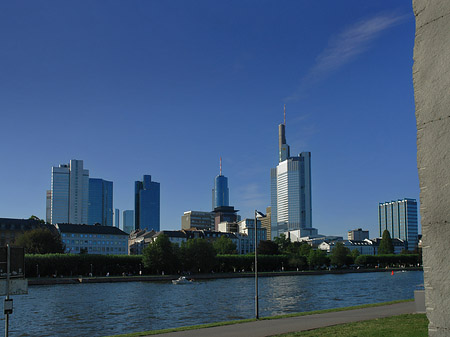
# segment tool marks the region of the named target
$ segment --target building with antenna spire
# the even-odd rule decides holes
[[[214,187],[212,190],[212,207],[213,211],[216,207],[229,206],[229,195],[228,182],[228,178],[222,175],[222,158],[220,157],[219,175],[215,177],[214,182]]]
[[[278,126],[279,134],[279,163],[276,167],[271,169],[271,239],[283,234],[294,240],[301,237],[317,235],[317,230],[312,227],[311,183],[311,152],[302,152],[297,156],[291,157],[289,145],[287,144],[285,132],[286,128],[286,111],[284,105],[284,122]]]

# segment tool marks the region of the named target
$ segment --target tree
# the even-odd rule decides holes
[[[43,224],[45,223],[45,221],[34,215],[31,215],[29,219],[30,220],[34,220],[38,221]]]
[[[308,263],[311,269],[312,268],[319,268],[324,265],[328,265],[330,261],[329,262],[329,258],[326,255],[325,251],[323,251],[318,249],[316,250],[312,249],[309,254],[308,259]]]
[[[143,258],[142,260],[145,267],[149,269],[153,273],[159,274],[162,272],[172,273],[177,271],[179,264],[179,260],[176,253],[176,249],[174,249],[173,245],[167,236],[161,233],[154,242],[145,247],[143,251]]]
[[[275,242],[268,240],[262,240],[259,242],[258,249],[258,254],[265,255],[275,255],[279,254],[278,247],[278,246]]]
[[[351,251],[351,255],[353,259],[353,262],[354,264],[358,256],[360,256],[360,253],[356,248]]]
[[[388,254],[392,254],[394,253],[394,249],[390,234],[388,230],[384,230],[382,235],[382,239],[379,246],[378,251],[378,255]]]
[[[25,253],[30,254],[39,254],[60,253],[64,253],[65,247],[63,243],[59,234],[55,232],[53,232],[46,228],[38,228],[25,232],[15,240],[14,245],[25,248]]]
[[[213,246],[216,251],[217,254],[237,254],[236,245],[230,238],[224,235],[218,239],[213,242]]]
[[[331,253],[330,261],[332,265],[336,265],[339,269],[340,268],[345,265],[349,265],[351,264],[353,260],[350,249],[344,246],[345,245],[341,242],[337,242],[334,248]]]
[[[208,241],[202,238],[198,238],[192,239],[182,243],[180,251],[182,257],[183,263],[184,268],[193,272],[209,272],[213,269],[215,262],[216,252],[212,244]]]
[[[286,236],[285,234],[280,234],[279,237],[275,237],[273,241],[278,245],[278,248],[281,253],[283,253],[287,252],[288,249],[291,244],[290,240]]]

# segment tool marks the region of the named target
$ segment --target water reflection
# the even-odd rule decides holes
[[[138,331],[148,330],[254,317],[254,279],[249,278],[201,281],[185,285],[173,285],[169,282],[155,283],[134,282],[130,283],[58,285],[52,286],[30,286],[28,295],[14,296],[14,312],[11,318],[11,336],[101,336]],[[260,278],[260,316],[267,316],[369,303],[411,298],[417,285],[423,283],[423,272],[405,272],[392,276],[388,273],[375,273],[332,275],[293,276]]]

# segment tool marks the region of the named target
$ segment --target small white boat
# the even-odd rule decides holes
[[[187,279],[185,276],[180,276],[178,279],[174,280],[172,280],[172,283],[175,284],[188,284],[192,283],[192,281]]]

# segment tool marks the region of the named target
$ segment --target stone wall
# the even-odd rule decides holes
[[[450,0],[413,0],[413,7],[416,18],[416,34],[415,41],[413,74],[416,110],[417,130],[417,156],[420,185],[420,207],[423,238],[423,251],[426,304],[426,310],[429,321],[429,336],[450,336],[450,252],[448,248],[450,241]]]

